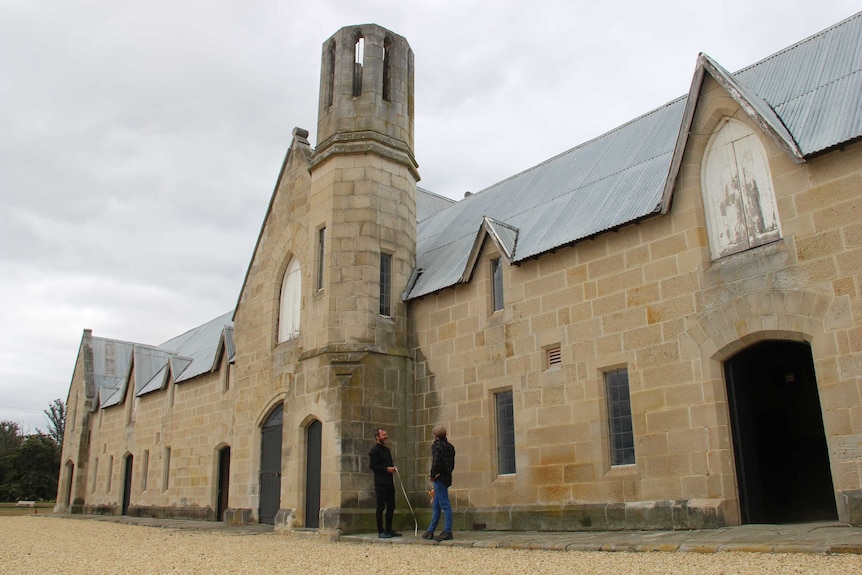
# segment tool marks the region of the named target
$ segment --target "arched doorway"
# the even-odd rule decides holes
[[[225,512],[229,506],[229,486],[230,464],[230,446],[225,446],[219,450],[218,455],[217,503],[216,504],[216,521],[223,521]]]
[[[281,473],[281,458],[283,419],[283,406],[280,404],[271,411],[262,428],[262,438],[260,472],[260,495],[259,518],[260,523],[274,524],[275,517],[280,507]]]
[[[122,515],[128,515],[130,503],[132,484],[133,460],[133,456],[129,454],[125,457],[124,464],[125,469],[124,474],[123,495],[122,502]]]
[[[725,369],[742,523],[781,523],[838,519],[812,354],[808,344],[790,341],[765,341],[750,346],[725,362]]]
[[[321,485],[321,458],[322,436],[322,423],[318,420],[314,420],[306,427],[306,483],[305,506],[305,526],[309,528],[319,528],[320,497]]]

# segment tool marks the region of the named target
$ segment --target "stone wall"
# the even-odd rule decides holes
[[[862,304],[859,281],[862,264],[862,144],[858,143],[800,164],[793,163],[711,79],[706,79],[669,212],[504,270],[505,310],[490,311],[490,260],[501,256],[487,241],[471,282],[410,303],[416,338],[416,417],[420,438],[439,422],[446,425],[459,454],[451,496],[468,529],[473,522],[497,529],[527,528],[696,527],[739,523],[737,488],[722,362],[752,343],[769,338],[811,342],[841,519],[860,521],[851,496],[843,506],[839,499],[860,489],[862,419],[860,387]],[[760,136],[769,156],[784,237],[779,241],[715,261],[710,258],[700,186],[702,160],[709,135],[726,116],[745,122]],[[626,467],[610,465],[603,372],[620,367],[628,368],[637,463]],[[517,474],[497,474],[493,394],[510,389],[514,394]],[[563,363],[548,369],[545,351],[559,345]]]

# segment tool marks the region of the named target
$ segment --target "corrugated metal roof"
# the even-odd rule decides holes
[[[421,222],[438,213],[450,207],[455,203],[455,200],[439,195],[417,186],[416,195],[416,214],[417,222]]]
[[[134,368],[136,388],[135,391],[136,395],[141,395],[144,389],[148,387],[152,387],[153,381],[160,374],[166,374],[170,353],[152,347],[140,345],[135,345],[134,352]],[[163,382],[164,384],[164,377],[157,388],[160,389]]]
[[[168,365],[166,362],[163,367],[155,374],[151,378],[148,382],[145,383],[137,393],[139,397],[151,392],[154,392],[163,389],[167,382],[167,377],[169,369]]]
[[[491,218],[485,218],[485,224],[488,231],[492,234],[496,241],[500,246],[507,258],[512,259],[515,257],[518,234],[518,229],[501,222],[499,222]]]
[[[119,403],[122,398],[122,391],[130,371],[134,349],[134,343],[95,337],[90,340],[93,352],[93,367],[94,385],[98,395],[98,405],[105,407]]]
[[[417,230],[417,276],[406,299],[412,299],[449,287],[470,276],[463,272],[483,220],[487,216],[519,230],[515,263],[661,212],[666,186],[674,181],[680,147],[676,144],[687,117],[688,96],[684,96],[597,138],[494,185],[419,223]],[[796,145],[804,157],[862,137],[862,12],[737,73],[726,77],[728,86],[738,90],[740,101],[793,150]],[[714,60],[699,57],[695,75]],[[723,69],[716,65],[710,73],[723,74]]]
[[[770,104],[789,130],[805,155],[810,155],[862,136],[862,12],[736,73],[735,77]]]
[[[215,359],[226,327],[233,327],[232,319],[233,311],[231,311],[168,341],[158,346],[160,349],[169,351],[192,360],[190,365],[178,375],[174,373],[175,383],[179,383],[215,369]]]
[[[163,389],[167,383],[169,374],[178,383],[217,369],[216,360],[222,347],[229,360],[233,360],[235,353],[233,334],[232,312],[228,312],[158,346],[154,346],[104,338],[91,338],[94,360],[94,384],[98,394],[98,406],[105,408],[123,403],[126,387],[132,374],[136,383],[135,394],[139,396]]]

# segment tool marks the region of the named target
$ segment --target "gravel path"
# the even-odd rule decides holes
[[[862,573],[862,555],[834,555],[731,553],[595,553],[466,548],[418,545],[387,545],[327,542],[316,539],[274,534],[235,534],[178,530],[46,517],[0,517],[0,573],[5,575],[28,574],[114,574],[118,573],[155,574],[259,574],[274,573],[367,575],[371,574],[472,575],[495,574],[530,575],[535,573],[576,575],[667,574],[682,575],[837,574],[846,575]]]

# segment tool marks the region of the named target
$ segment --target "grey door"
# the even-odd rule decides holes
[[[280,506],[282,430],[283,408],[280,404],[271,413],[264,424],[262,430],[262,440],[260,474],[260,496],[259,519],[261,523],[273,524]]]
[[[807,521],[837,520],[837,511],[819,397],[810,347],[805,343],[775,340],[756,343],[726,361],[725,367],[742,523],[781,523]]]
[[[130,499],[132,484],[133,457],[130,453],[125,459],[124,483],[123,490],[122,511],[122,515],[128,515],[128,512],[130,504]]]
[[[228,496],[229,492],[230,456],[230,447],[224,447],[219,452],[219,466],[217,504],[217,521],[223,521],[225,512],[229,506]]]
[[[307,456],[306,465],[306,492],[305,515],[305,526],[311,528],[319,528],[320,497],[321,479],[321,456],[322,434],[322,423],[316,419],[307,428],[306,434],[307,444],[306,452]]]

